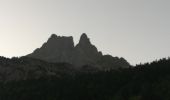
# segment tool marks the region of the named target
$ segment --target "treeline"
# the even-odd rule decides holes
[[[112,70],[108,71],[86,72],[77,72],[74,76],[70,75],[59,77],[50,76],[37,79],[31,79],[19,81],[5,82],[0,82],[0,100],[170,100],[170,59],[160,59],[162,60],[155,61],[151,63],[142,64],[137,66],[126,69]]]

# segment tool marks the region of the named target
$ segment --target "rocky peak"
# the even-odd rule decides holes
[[[87,33],[83,33],[80,38],[79,45],[87,45],[91,44],[90,40],[86,34]]]
[[[60,45],[60,47],[74,47],[73,37],[72,36],[68,37],[64,36],[60,37],[62,36],[58,36],[54,34],[53,33],[49,39],[48,38],[47,44],[48,44],[53,46]]]
[[[83,33],[80,38],[80,40],[78,44],[76,46],[74,52],[75,50],[75,54],[74,54],[76,59],[75,59],[73,64],[77,65],[75,66],[80,66],[94,64],[102,55],[102,53],[98,52],[97,48],[92,44],[91,44],[90,40],[86,34],[84,33]]]
[[[98,51],[96,47],[92,44],[91,44],[90,40],[86,34],[84,33],[83,33],[80,38],[80,40],[78,44],[77,44],[75,48],[78,49],[79,49],[79,52],[81,49],[81,52],[85,52],[86,56],[88,53],[90,55],[97,54],[98,56]]]
[[[72,50],[73,52],[74,46],[73,38],[72,36],[68,37],[64,36],[60,37],[62,36],[58,36],[54,34],[53,33],[46,43],[43,44],[41,48],[37,49],[31,54],[27,55],[30,57],[36,58],[44,60],[51,62],[69,62],[69,60]]]
[[[57,35],[56,34],[52,34],[50,38],[57,38]]]
[[[96,47],[92,44],[91,44],[90,40],[86,34],[84,33],[83,33],[80,38],[80,39],[79,43],[75,46],[74,45],[73,38],[72,36],[68,37],[62,36],[58,36],[54,34],[51,35],[51,36],[46,43],[44,43],[42,47],[38,49],[37,49],[32,53],[26,56],[43,60],[50,62],[60,62],[58,63],[64,62],[72,64],[76,66],[77,67],[81,67],[85,65],[90,65],[94,66],[99,64],[98,63],[98,62],[102,62],[104,63],[98,65],[100,66],[102,65],[105,66],[105,63],[108,64],[107,60],[112,61],[111,62],[111,63],[109,62],[111,66],[114,65],[118,66],[116,65],[125,66],[121,63],[116,64],[114,63],[113,65],[113,61],[115,61],[126,62],[120,59],[119,58],[115,60],[114,57],[110,60],[109,57],[105,57],[102,59],[103,56],[101,52],[98,51]],[[128,64],[126,63],[124,64],[128,66]],[[106,58],[106,62],[105,60]]]

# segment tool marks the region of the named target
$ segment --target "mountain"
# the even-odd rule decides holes
[[[18,58],[14,57],[10,59],[4,57],[0,57],[0,81],[6,82],[10,81],[14,81],[33,79],[37,79],[47,77],[54,77],[73,76],[77,73],[91,73],[101,71],[124,68],[128,68],[130,66],[128,62],[123,58],[113,57],[109,55],[102,55],[102,53],[98,51],[96,47],[95,46],[91,44],[90,40],[86,34],[82,34],[82,35],[79,42],[76,46],[74,46],[73,37],[69,37],[59,36],[53,34],[48,40],[47,42],[43,44],[41,48],[36,49],[33,53],[29,54],[29,55]]]
[[[74,47],[73,37],[63,37],[52,35],[46,43],[40,48],[36,50],[32,54],[18,58],[14,57],[10,59],[11,58],[0,57],[0,100],[170,100],[170,58],[166,58],[162,59],[149,63],[137,65],[132,67],[124,58],[113,57],[110,55],[103,55],[99,52],[95,46],[91,44],[90,40],[86,34],[82,34],[79,43]],[[32,56],[35,55],[35,57]]]
[[[86,65],[91,66],[93,66],[99,69],[108,69],[127,68],[130,66],[128,62],[123,58],[113,57],[109,55],[103,55],[102,52],[98,51],[96,47],[92,44],[91,44],[90,40],[86,34],[84,32],[81,36],[78,44],[74,46],[73,37],[58,36],[54,34],[49,38],[47,42],[43,44],[41,48],[36,49],[33,53],[27,55],[27,57],[29,57],[43,60],[49,62],[57,63],[61,63],[61,62],[73,64],[75,66],[77,66],[77,68],[81,68]]]

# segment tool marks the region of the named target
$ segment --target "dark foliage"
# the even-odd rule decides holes
[[[75,76],[69,75],[61,77],[50,76],[44,77],[37,79],[30,79],[17,81],[3,82],[0,83],[0,100],[170,100],[170,59],[161,59],[161,60],[141,65],[137,65],[136,67],[132,67],[128,69],[123,69],[106,71],[86,72],[75,72]],[[64,65],[63,63],[59,65]],[[15,59],[12,60],[15,62]],[[3,59],[6,61],[7,59]]]

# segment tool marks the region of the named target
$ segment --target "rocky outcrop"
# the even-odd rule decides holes
[[[95,62],[100,59],[101,56],[102,58],[102,53],[98,51],[96,47],[95,46],[91,44],[90,40],[84,32],[80,38],[80,39],[79,43],[75,46],[73,57],[74,57],[73,62],[73,64],[77,66],[90,65],[94,65]]]
[[[70,63],[73,50],[74,50],[74,46],[73,37],[61,37],[54,34],[48,39],[49,40],[45,43],[44,43],[42,47],[37,49],[31,54],[28,55],[28,57],[36,58],[39,59],[44,60],[50,62],[65,62]]]
[[[116,57],[108,56],[103,56],[101,52],[97,50],[97,48],[93,45],[91,44],[90,40],[86,34],[84,33],[83,33],[80,38],[79,42],[75,47],[74,45],[73,38],[71,37],[61,37],[54,34],[48,39],[48,40],[41,48],[37,49],[32,53],[26,56],[30,57],[43,60],[50,62],[60,62],[58,63],[64,62],[72,64],[78,68],[80,68],[83,66],[87,65],[96,67],[100,69],[116,69],[121,67],[122,68],[126,68],[130,65],[129,64],[125,59]]]

